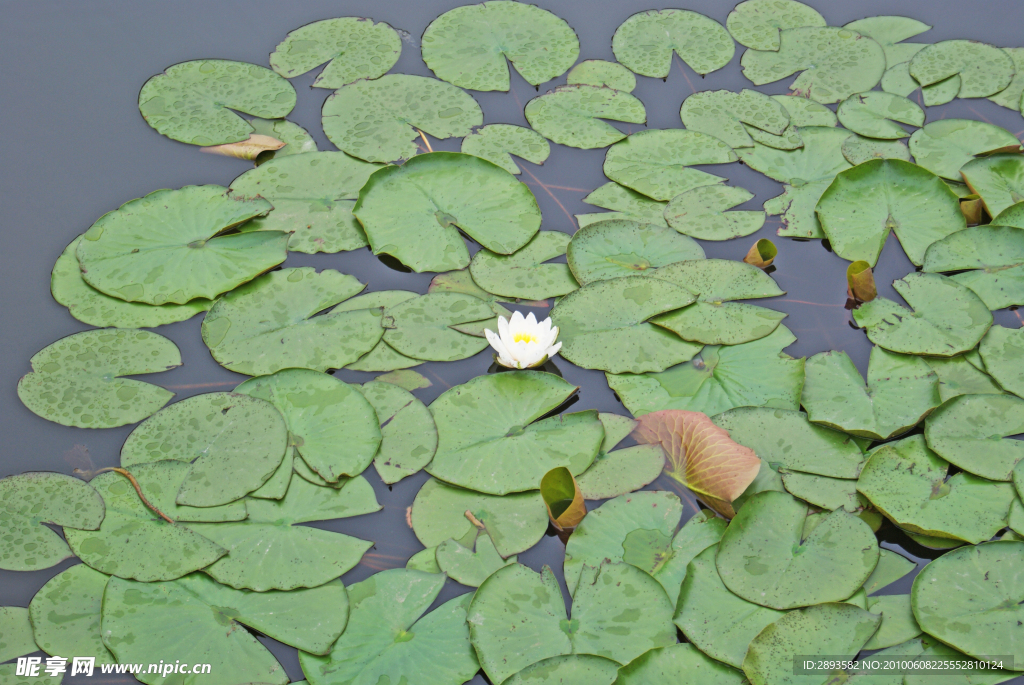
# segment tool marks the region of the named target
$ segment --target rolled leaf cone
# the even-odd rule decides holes
[[[587,512],[583,494],[576,481],[569,470],[564,467],[558,467],[548,472],[541,480],[540,491],[546,506],[551,523],[560,531],[570,530],[576,527],[583,519]]]
[[[871,267],[866,261],[860,260],[850,264],[847,270],[848,292],[848,296],[852,299],[858,302],[868,302],[872,300],[877,296],[877,292]]]
[[[768,239],[760,239],[752,246],[742,261],[746,263],[764,269],[770,266],[779,252],[772,241]]]
[[[250,135],[248,139],[237,142],[199,148],[201,152],[226,156],[247,160],[254,160],[263,152],[280,150],[286,143],[270,136],[255,133]]]

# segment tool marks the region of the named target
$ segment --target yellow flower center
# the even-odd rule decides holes
[[[538,341],[536,337],[528,333],[524,333],[520,332],[515,334],[514,338],[514,342],[518,343],[519,342],[537,343]]]

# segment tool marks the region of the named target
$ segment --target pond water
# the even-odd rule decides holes
[[[288,31],[315,20],[339,16],[372,16],[406,32],[401,59],[392,72],[431,75],[420,58],[419,37],[430,20],[460,3],[454,0],[354,1],[177,0],[173,2],[98,0],[5,1],[0,36],[4,105],[0,110],[0,130],[4,131],[4,172],[0,190],[5,324],[0,332],[4,355],[0,370],[1,477],[32,470],[70,472],[117,465],[120,445],[133,427],[94,431],[63,427],[30,414],[14,392],[32,354],[61,337],[90,328],[72,318],[49,294],[49,270],[65,246],[103,213],[156,189],[208,183],[224,185],[251,167],[248,162],[205,154],[156,134],[141,118],[136,107],[138,90],[148,77],[179,61],[208,57],[266,64],[267,56]],[[788,294],[769,305],[790,315],[784,322],[799,339],[785,351],[797,358],[830,349],[845,350],[864,373],[871,345],[862,331],[854,329],[845,302],[845,263],[817,241],[776,240],[779,251],[773,276]],[[893,3],[877,0],[845,4],[807,0],[834,25],[895,10],[935,26],[916,40],[975,39],[1006,47],[1019,45],[1024,8],[1017,0],[988,0],[968,6],[956,0]],[[385,509],[372,515],[312,525],[372,540],[376,545],[343,580],[352,584],[382,569],[402,566],[421,546],[405,522],[405,512],[427,475],[420,473],[388,488],[371,468],[365,473]],[[577,150],[552,144],[552,155],[542,167],[523,162],[521,180],[531,187],[543,212],[543,229],[575,232],[574,214],[598,211],[580,200],[606,180],[601,169],[605,150]],[[702,79],[675,57],[668,80],[640,77],[634,94],[646,104],[650,128],[678,128],[681,101],[693,91],[749,87],[739,70],[740,48],[729,66]],[[181,348],[184,366],[147,380],[170,388],[181,399],[203,392],[230,390],[244,379],[213,361],[199,334],[201,317],[159,329]],[[541,0],[536,3],[566,19],[580,37],[582,59],[613,59],[610,46],[612,31],[634,11],[674,6],[642,0],[590,0],[572,3]],[[290,254],[285,265],[336,269],[368,283],[367,291],[398,289],[425,292],[431,275],[394,271],[365,249],[336,255]],[[581,387],[573,410],[596,409],[626,414],[600,372],[583,370],[557,358],[553,361],[564,378]],[[434,385],[414,393],[427,404],[448,388],[487,372],[492,354],[488,350],[466,360],[417,367]],[[486,123],[526,124],[522,107],[539,92],[513,72],[510,93],[472,93],[483,107]],[[928,122],[943,118],[979,118],[1024,135],[1022,115],[984,100],[957,100],[928,110]],[[311,131],[321,150],[334,150],[321,131],[319,110],[330,91],[309,88],[316,72],[294,79],[300,101],[289,118]],[[25,605],[48,579],[78,561],[73,559],[46,571],[27,573],[0,572],[0,605]],[[780,185],[738,163],[712,169],[757,196],[741,208],[756,208],[782,191]],[[889,238],[875,271],[880,295],[900,301],[889,283],[914,270],[893,236]],[[722,243],[701,241],[708,257],[741,259],[756,238],[773,237],[780,222],[772,217],[756,236]],[[564,544],[551,535],[518,559],[535,570],[548,563],[561,579]],[[882,530],[883,545],[912,555],[924,562],[932,554],[889,527]],[[295,650],[261,637],[295,681],[302,678]],[[689,0],[681,5],[724,22],[733,2]],[[1020,327],[1020,311],[996,311],[996,324]],[[99,677],[66,679],[66,683],[136,682],[128,676],[103,680]],[[468,590],[450,580],[435,605]],[[342,371],[336,375],[347,382],[365,382],[375,374]],[[459,139],[431,142],[434,150],[458,150]],[[680,490],[673,481],[663,476],[648,488]],[[913,577],[908,576],[885,592],[906,593]],[[772,94],[786,92],[786,80],[759,89]],[[692,495],[682,492],[689,516],[695,511]],[[627,133],[644,127],[619,125]],[[539,91],[565,82],[564,76]]]

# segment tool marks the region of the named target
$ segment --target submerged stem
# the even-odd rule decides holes
[[[426,147],[429,152],[434,152],[428,140],[422,131],[418,129],[416,129],[423,141]]]

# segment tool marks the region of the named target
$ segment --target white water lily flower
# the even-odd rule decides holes
[[[498,317],[498,333],[485,329],[486,339],[497,352],[496,361],[502,366],[518,369],[534,368],[542,365],[551,357],[558,353],[562,343],[553,344],[559,332],[558,326],[553,328],[550,317],[538,323],[532,312],[525,317],[517,310],[508,321],[503,317]]]

